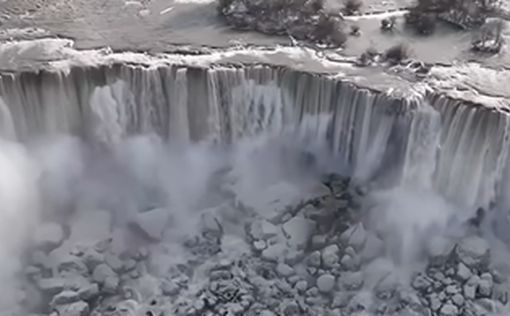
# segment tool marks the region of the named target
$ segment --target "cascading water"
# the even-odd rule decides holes
[[[496,200],[507,158],[508,126],[507,115],[482,108],[473,107],[448,98],[432,95],[425,98],[399,99],[330,78],[265,66],[255,66],[243,68],[218,67],[210,68],[188,68],[181,66],[150,68],[122,65],[88,70],[74,69],[69,73],[30,73],[2,76],[1,83],[3,133],[22,141],[43,135],[74,134],[94,141],[114,143],[125,137],[142,133],[155,133],[167,139],[186,143],[207,140],[219,143],[232,143],[244,137],[270,131],[275,134],[292,125],[325,138],[338,159],[349,166],[357,179],[368,180],[383,173],[402,173],[405,179],[420,178],[435,168],[432,184],[439,192],[470,209],[478,205],[487,206]],[[437,138],[435,130],[440,130],[439,144],[433,145]],[[416,106],[428,101],[431,107]]]

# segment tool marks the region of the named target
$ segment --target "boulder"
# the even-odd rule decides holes
[[[156,208],[148,211],[142,212],[135,215],[129,222],[130,227],[139,232],[146,237],[151,240],[155,241],[159,241],[163,238],[163,234],[170,220],[170,213],[167,209],[161,208]]]
[[[456,316],[459,314],[459,310],[458,307],[452,304],[446,304],[441,307],[439,315],[442,316]]]
[[[335,278],[336,277],[331,274],[322,274],[317,280],[317,286],[318,290],[322,293],[328,293],[332,291],[335,285]]]
[[[64,231],[61,225],[54,223],[41,223],[37,228],[34,233],[33,238],[33,243],[35,248],[44,250],[48,252],[60,246],[64,239]]]
[[[89,306],[86,302],[80,301],[75,303],[59,306],[56,308],[54,308],[58,311],[58,315],[67,316],[89,316],[90,312]]]
[[[456,253],[460,261],[464,263],[468,267],[476,267],[487,264],[490,256],[490,248],[488,242],[481,238],[477,236],[463,238],[456,248]]]
[[[43,293],[46,295],[52,296],[57,294],[63,290],[67,281],[63,278],[45,278],[43,279],[39,279],[37,282],[38,287],[41,291]]]
[[[302,217],[297,216],[291,219],[284,224],[282,228],[290,246],[297,249],[304,249],[307,245],[314,231],[315,224],[312,220]]]
[[[360,251],[363,247],[365,244],[367,238],[367,234],[362,222],[351,227],[344,232],[342,234],[340,238],[342,242],[343,242],[348,245],[353,247],[355,250]]]
[[[331,245],[325,248],[324,248],[321,254],[322,263],[325,267],[329,268],[333,268],[334,267],[338,264],[340,259],[338,255],[339,251],[339,247],[336,245]]]
[[[79,293],[69,290],[65,290],[54,296],[50,303],[50,307],[55,308],[61,305],[65,305],[77,302],[80,300]]]

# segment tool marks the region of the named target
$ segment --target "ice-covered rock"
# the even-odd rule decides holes
[[[335,285],[335,276],[334,276],[330,274],[322,274],[317,280],[317,287],[321,293],[328,293],[333,290],[333,289]]]
[[[282,228],[290,246],[297,249],[304,249],[307,245],[314,231],[315,224],[312,220],[299,216],[297,216],[284,223]]]
[[[167,209],[163,208],[156,208],[148,211],[142,212],[135,215],[130,221],[130,226],[136,229],[141,232],[147,237],[152,240],[159,241],[163,238],[163,234],[170,220],[170,213]]]
[[[490,248],[488,242],[481,238],[477,236],[472,236],[463,238],[456,248],[456,252],[460,260],[469,267],[478,266],[478,265],[487,263],[490,255]]]
[[[54,223],[41,223],[37,228],[34,233],[33,238],[34,247],[43,249],[47,251],[50,251],[59,246],[63,241],[64,237],[64,231],[61,225]]]

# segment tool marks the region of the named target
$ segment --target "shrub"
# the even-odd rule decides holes
[[[410,50],[409,46],[403,43],[395,45],[389,48],[385,51],[384,56],[385,60],[386,60],[393,64],[397,64],[404,60],[409,58],[410,56]]]
[[[389,17],[391,18],[381,20],[381,27],[380,27],[382,31],[392,31],[394,28],[396,24],[396,18],[395,16]]]
[[[345,15],[352,15],[359,11],[359,10],[363,4],[362,0],[346,0],[343,11]]]
[[[350,30],[351,28],[350,33],[350,35],[355,36],[359,36],[360,34],[360,29],[359,25],[354,25],[356,24],[352,25],[351,24]]]

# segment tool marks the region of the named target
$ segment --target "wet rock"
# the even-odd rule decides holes
[[[333,275],[329,274],[322,274],[317,280],[317,287],[321,293],[328,293],[333,290],[333,289],[335,285],[335,278]]]
[[[46,295],[52,296],[57,294],[63,290],[66,283],[66,280],[62,278],[44,278],[46,279],[41,279],[37,281],[38,286],[41,291]]]
[[[91,248],[88,248],[84,253],[82,257],[84,259],[82,259],[85,264],[90,271],[93,271],[99,264],[104,263],[105,259],[103,254]]]
[[[333,268],[338,264],[339,260],[338,253],[339,253],[339,249],[337,245],[331,245],[323,249],[321,256],[323,265],[328,268]]]
[[[288,240],[289,245],[297,249],[303,249],[307,246],[308,242],[312,235],[315,226],[314,222],[308,219],[301,217],[295,217],[290,220],[284,224],[282,228],[285,235]]]
[[[483,239],[479,237],[475,236],[471,236],[463,239],[458,245],[456,249],[456,253],[459,258],[466,266],[471,267],[479,266],[483,264],[487,263],[490,255],[490,248],[488,243]]]
[[[309,255],[307,259],[307,263],[310,267],[314,267],[317,268],[321,266],[321,253],[318,251],[314,251]]]
[[[105,264],[100,264],[94,269],[92,277],[93,277],[93,280],[99,283],[103,283],[107,278],[114,276],[116,276],[116,274],[111,267]]]
[[[347,307],[347,310],[351,312],[351,313],[356,312],[366,312],[370,311],[373,302],[371,293],[364,291],[360,292],[359,292],[351,298]]]
[[[431,280],[425,275],[421,274],[419,274],[413,279],[412,286],[415,289],[419,291],[426,291],[432,284]]]
[[[348,292],[343,291],[337,292],[336,292],[333,299],[331,307],[334,308],[343,308],[347,306],[352,296],[353,295]]]
[[[492,293],[493,284],[493,278],[491,274],[489,273],[485,273],[480,276],[480,280],[478,283],[478,292],[481,297],[490,297]]]
[[[159,241],[162,239],[165,230],[169,222],[170,218],[170,213],[167,209],[161,208],[158,208],[136,214],[134,218],[130,220],[129,224],[131,228],[141,233],[150,240]]]
[[[301,280],[297,282],[296,283],[294,287],[298,292],[302,294],[307,291],[308,287],[308,282],[305,280]]]
[[[457,274],[456,274],[459,279],[463,281],[467,281],[472,275],[472,274],[471,270],[463,263],[461,261],[458,265],[457,270]]]
[[[453,295],[460,292],[459,288],[455,285],[449,285],[445,288],[445,292],[450,295]]]
[[[459,313],[457,306],[450,304],[446,304],[442,306],[440,310],[440,316],[457,316]]]
[[[279,261],[279,259],[284,257],[288,251],[286,246],[282,243],[274,243],[276,244],[268,245],[266,249],[263,250],[261,255],[263,259],[270,261]]]
[[[41,223],[37,228],[34,233],[33,238],[34,247],[48,251],[48,252],[56,248],[63,242],[64,238],[64,232],[62,226],[58,224],[54,223]]]
[[[55,309],[58,311],[58,315],[65,316],[88,316],[89,314],[89,306],[86,302],[80,301],[71,304],[59,306]]]
[[[117,273],[122,271],[124,267],[124,265],[123,261],[118,258],[117,256],[110,253],[109,253],[104,256],[105,260],[105,263],[113,269],[113,271],[117,272]]]
[[[295,273],[294,269],[290,266],[284,263],[279,263],[276,268],[277,273],[282,277],[288,277],[294,274]]]
[[[267,245],[265,241],[263,240],[257,240],[253,242],[253,246],[255,250],[260,251],[262,251],[267,248]]]
[[[441,307],[441,300],[437,294],[438,293],[432,293],[428,298],[429,305],[432,311],[438,311]]]
[[[78,294],[80,298],[81,299],[87,301],[96,297],[99,295],[99,288],[98,284],[94,283],[85,283],[77,289]]]
[[[365,244],[367,238],[367,234],[363,224],[359,223],[359,224],[353,226],[346,230],[340,237],[341,241],[351,246],[356,250],[361,250]]]
[[[362,272],[346,272],[340,276],[338,283],[340,288],[350,291],[352,291],[359,290],[362,286],[364,281]]]
[[[65,305],[77,302],[80,300],[79,293],[75,292],[76,291],[65,290],[54,296],[49,305],[53,308],[60,305]]]
[[[475,298],[478,286],[480,282],[480,278],[478,276],[474,275],[464,284],[463,288],[463,292],[466,299],[471,299],[471,300]]]
[[[459,293],[458,293],[454,295],[453,294],[452,301],[455,305],[459,307],[463,306],[463,305],[465,301],[464,297]]]
[[[324,247],[326,244],[327,240],[326,236],[322,235],[316,235],[312,237],[312,247],[315,249]]]
[[[179,285],[173,280],[167,280],[164,280],[161,285],[161,289],[164,295],[171,296],[173,296],[178,295],[181,289]]]

